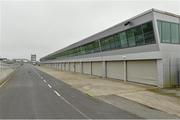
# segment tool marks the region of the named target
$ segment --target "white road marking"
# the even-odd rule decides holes
[[[81,114],[81,115],[87,119],[90,119],[87,115],[82,112],[72,104],[68,101],[61,95],[55,90],[54,91],[56,94],[58,96],[64,101],[68,104],[74,109]]]
[[[46,83],[48,82],[46,80],[42,80]]]
[[[82,112],[72,104],[68,101],[55,90],[54,91],[57,96],[58,96],[64,101],[68,104],[74,109],[81,114],[81,115],[87,119],[92,119],[90,118],[85,114]],[[41,78],[42,77],[35,69],[36,74]],[[46,80],[42,80],[46,83],[48,82]]]
[[[49,84],[48,83],[48,87],[52,88],[53,87]]]
[[[61,97],[61,96],[55,89],[54,92],[55,92],[57,96]]]
[[[0,87],[4,86],[7,82],[8,80],[4,81],[0,86]]]

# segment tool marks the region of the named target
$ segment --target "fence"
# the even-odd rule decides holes
[[[20,66],[18,65],[20,64],[16,63],[11,64],[13,63],[9,64],[5,63],[1,61],[0,62],[0,72],[3,72],[11,69],[12,70],[16,69],[16,68]]]

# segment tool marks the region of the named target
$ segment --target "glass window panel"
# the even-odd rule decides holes
[[[121,47],[124,47],[122,48],[127,47],[128,47],[127,37],[126,36],[126,32],[124,32],[126,31],[122,32],[119,34],[121,42]]]
[[[155,43],[154,32],[152,22],[149,22],[144,24],[143,23],[142,27],[144,35],[145,44],[151,44]]]
[[[150,22],[143,24],[142,27],[144,33],[150,32],[153,31],[153,27],[152,22]]]
[[[111,49],[115,49],[116,48],[115,39],[114,40],[113,36],[112,36],[108,38],[109,40],[110,45]]]
[[[135,34],[135,29],[129,29],[131,30],[127,30],[127,34],[128,42],[129,47],[135,46],[136,45],[135,41],[135,37],[134,32]]]
[[[179,32],[180,34],[179,29],[179,25],[174,23],[172,23],[171,26],[171,39],[172,43],[179,43]]]
[[[172,42],[169,40],[171,39],[170,32],[170,23],[166,22],[162,22],[162,42],[168,43]]]
[[[143,35],[142,28],[143,27],[139,26],[135,28],[135,34],[134,32],[135,35],[135,39],[137,47],[139,45],[144,45],[145,43]]]
[[[102,51],[104,51],[110,49],[110,47],[109,40],[106,38],[105,38],[101,40],[101,47]]]
[[[114,41],[116,48],[120,48],[121,46],[120,38],[119,34],[115,34],[114,37],[113,35]]]
[[[143,34],[135,36],[136,41],[136,45],[139,46],[140,45],[144,45],[145,43]]]

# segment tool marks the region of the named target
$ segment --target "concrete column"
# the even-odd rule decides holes
[[[74,73],[76,68],[75,67],[75,62],[73,62],[73,71]]]
[[[107,66],[106,61],[102,61],[102,76],[103,78],[107,78]]]
[[[58,62],[57,66],[57,70],[59,70],[59,66],[60,64]]]
[[[83,71],[83,62],[80,62],[80,72],[82,75]]]
[[[157,62],[157,75],[158,87],[163,88],[164,84],[163,75],[163,60],[156,60]]]
[[[70,73],[70,61],[68,64],[68,70]]]
[[[90,63],[90,68],[91,66],[90,70],[91,68],[91,74],[89,75],[92,75],[92,60]]]
[[[128,61],[124,60],[124,82],[128,81],[127,80],[127,62]]]
[[[60,69],[62,72],[62,63],[60,63]]]

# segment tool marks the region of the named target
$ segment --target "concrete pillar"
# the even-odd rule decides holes
[[[68,64],[68,70],[70,73],[70,61]]]
[[[76,72],[76,62],[74,62],[74,72]]]
[[[123,63],[124,63],[124,82],[128,81],[127,80],[127,61],[125,59]]]
[[[92,75],[92,60],[90,63],[90,67],[91,71],[90,75]]]
[[[60,69],[62,72],[62,63],[60,63]]]
[[[107,77],[107,66],[106,61],[102,61],[102,77],[105,78]]]
[[[59,63],[57,63],[57,70],[59,70]]]
[[[157,75],[158,87],[163,88],[164,84],[163,75],[163,60],[156,60],[157,62]]]

